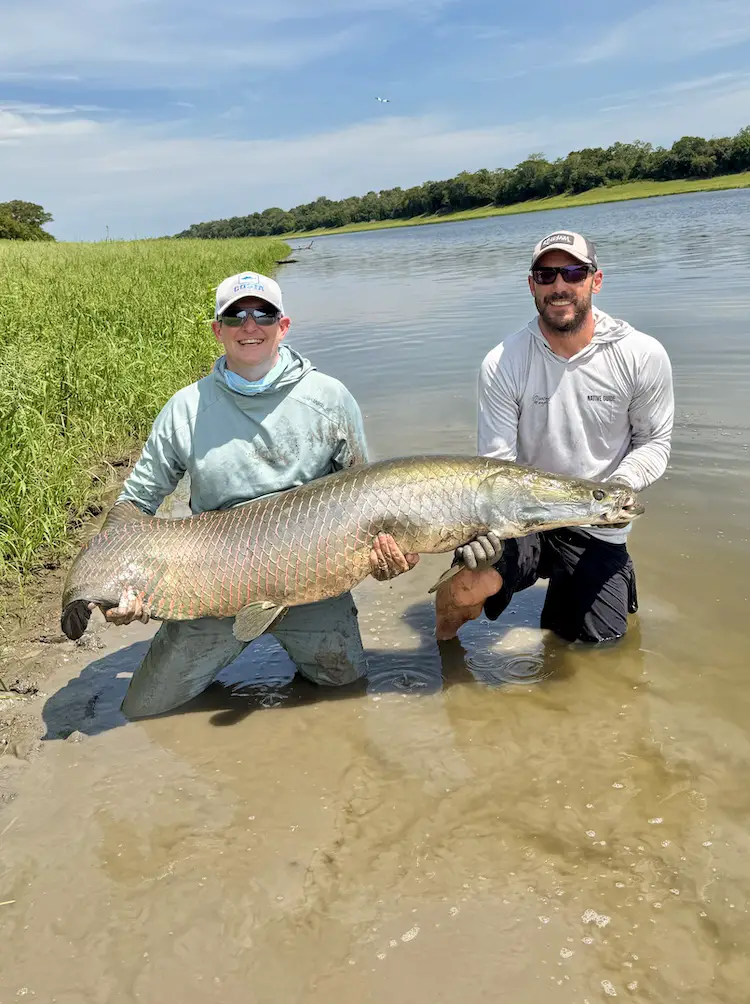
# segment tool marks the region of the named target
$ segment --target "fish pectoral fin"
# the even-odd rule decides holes
[[[244,607],[236,614],[233,629],[233,634],[239,641],[251,641],[258,637],[271,627],[275,621],[286,613],[287,607],[279,606],[268,601],[258,601]]]
[[[436,592],[438,588],[453,577],[460,571],[466,567],[463,562],[459,562],[445,571],[428,591],[428,595]]]
[[[467,567],[463,561],[459,560],[443,573],[433,586],[428,591],[428,595],[436,592],[438,588],[453,577],[460,571]],[[499,551],[497,549],[498,545],[494,542],[490,541],[496,552],[494,558],[478,564],[477,569],[482,569],[490,567],[503,553],[504,546],[500,533],[493,531],[494,536],[500,539]]]

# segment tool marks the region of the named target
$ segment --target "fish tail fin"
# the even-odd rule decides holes
[[[64,634],[71,640],[76,641],[83,635],[87,627],[92,612],[88,608],[88,602],[83,599],[76,599],[66,604],[63,609],[61,617],[61,628]]]

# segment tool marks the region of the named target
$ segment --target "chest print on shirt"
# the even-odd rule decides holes
[[[588,402],[606,402],[610,403],[615,402],[616,398],[615,394],[591,394],[587,395]]]

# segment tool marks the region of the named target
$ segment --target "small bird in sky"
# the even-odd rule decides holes
[[[391,99],[380,97],[376,97],[376,101],[383,103],[389,103]]]

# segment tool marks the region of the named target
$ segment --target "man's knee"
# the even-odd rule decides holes
[[[464,568],[438,588],[436,595],[435,607],[436,625],[436,637],[438,641],[446,641],[454,638],[461,626],[481,615],[485,601],[488,597],[497,593],[502,588],[502,578],[494,566],[486,569],[472,571]]]
[[[167,621],[161,624],[140,666],[136,669],[121,706],[122,713],[131,719],[158,715],[174,709],[197,696],[211,684],[221,669],[236,658],[246,645],[233,637],[231,619],[222,620],[207,618],[194,621]]]
[[[295,667],[300,674],[313,683],[324,686],[343,686],[353,683],[365,675],[367,667],[364,653],[351,653],[344,650],[336,650],[335,645],[333,649],[329,646],[324,647],[316,653],[311,661],[295,661]]]
[[[587,624],[585,620],[575,637],[570,637],[570,630],[565,628],[552,629],[561,639],[569,641],[575,641],[586,644],[614,643],[622,639],[627,632],[627,620],[625,619],[620,625],[614,626],[610,624],[603,627],[597,624]]]
[[[350,593],[334,599],[292,608],[272,632],[288,653],[298,672],[314,683],[326,686],[341,686],[352,683],[366,674],[367,665],[359,627],[356,607]]]
[[[599,588],[598,592],[582,589],[575,579],[565,583],[556,581],[550,585],[541,618],[541,627],[549,629],[566,641],[593,644],[616,642],[626,635],[628,627],[628,615],[632,608],[631,596],[627,577],[623,574],[616,574]]]

